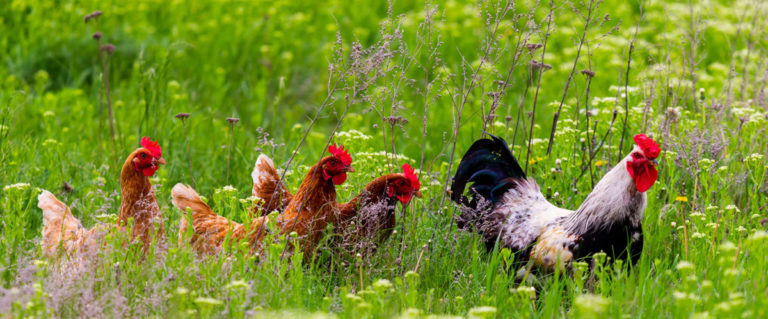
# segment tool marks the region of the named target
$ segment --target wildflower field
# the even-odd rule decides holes
[[[370,318],[408,317],[539,318],[768,318],[768,130],[768,4],[761,0],[649,1],[365,1],[93,1],[11,0],[0,3],[0,236],[0,317],[309,317]],[[552,204],[576,210],[602,176],[632,149],[632,136],[643,132],[661,144],[658,180],[647,193],[648,203],[643,217],[644,245],[640,261],[632,265],[598,256],[592,265],[576,262],[566,271],[532,274],[520,281],[511,261],[517,257],[506,249],[486,250],[479,235],[458,230],[454,221],[458,210],[446,192],[463,152],[486,131],[503,138]],[[218,214],[241,223],[253,203],[251,170],[260,153],[271,156],[290,189],[298,189],[306,171],[324,155],[329,143],[342,143],[351,154],[355,170],[337,190],[340,202],[355,196],[371,179],[409,164],[417,169],[423,196],[398,207],[396,232],[369,257],[352,250],[335,250],[329,230],[313,256],[296,253],[285,259],[285,237],[256,255],[237,249],[203,257],[177,240],[182,213],[171,204],[171,189],[177,182],[192,184]],[[166,163],[151,179],[162,215],[165,238],[154,241],[146,255],[121,232],[112,232],[97,252],[68,259],[44,257],[41,245],[43,214],[36,204],[43,188],[67,204],[85,228],[115,222],[120,206],[120,167],[144,135],[160,143]]]

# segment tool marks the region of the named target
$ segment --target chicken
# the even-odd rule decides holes
[[[283,211],[290,202],[293,196],[281,181],[281,177],[275,168],[272,160],[263,153],[257,159],[252,173],[253,185],[252,195],[257,198],[262,199],[251,209],[254,216],[265,215],[275,210],[279,211]]]
[[[331,145],[329,149],[330,156],[324,158],[310,169],[296,193],[291,199],[285,209],[278,217],[277,221],[281,234],[297,233],[301,248],[306,255],[311,255],[323,231],[328,224],[333,224],[346,218],[338,213],[337,207],[335,186],[343,184],[347,177],[347,172],[354,172],[354,168],[351,166],[352,158],[344,148]]]
[[[362,192],[346,203],[338,204],[339,213],[344,219],[340,221],[334,231],[343,239],[342,244],[350,248],[370,255],[383,243],[390,237],[396,225],[395,206],[398,200],[405,208],[409,204],[413,196],[421,197],[420,183],[414,169],[409,164],[403,164],[403,174],[398,173],[383,175],[368,183]]]
[[[262,217],[251,219],[250,227],[246,227],[242,224],[230,220],[213,212],[209,206],[201,200],[200,196],[190,187],[179,183],[172,188],[172,203],[184,213],[187,207],[191,209],[192,215],[193,232],[189,242],[193,249],[201,254],[215,255],[219,253],[228,234],[230,235],[230,243],[235,243],[247,237],[251,253],[260,252],[262,240],[267,231],[266,227],[267,217]],[[186,237],[187,227],[186,217],[182,215],[179,230],[179,246],[183,245]]]
[[[576,211],[556,207],[545,199],[534,180],[526,176],[504,140],[494,136],[489,139],[480,139],[473,144],[461,160],[451,186],[451,199],[460,204],[462,212],[457,221],[460,228],[481,233],[488,249],[492,249],[497,244],[502,248],[508,248],[525,261],[530,261],[538,268],[548,270],[562,267],[571,261],[589,257],[598,252],[604,252],[613,259],[629,259],[634,263],[639,259],[643,244],[643,238],[641,221],[646,205],[646,192],[657,180],[656,159],[660,151],[659,145],[647,136],[640,134],[634,137],[635,145],[632,151],[604,176]],[[464,196],[464,189],[469,182],[475,183],[469,188],[471,199]]]
[[[419,181],[414,169],[409,164],[403,164],[403,174],[389,174],[381,176],[368,183],[362,192],[346,203],[337,203],[339,219],[338,227],[334,229],[336,234],[344,238],[344,244],[356,248],[360,248],[369,244],[379,245],[388,239],[394,229],[396,221],[395,214],[395,204],[398,200],[406,207],[413,196],[421,197]],[[257,160],[252,173],[253,181],[253,195],[262,200],[253,209],[254,214],[260,211],[263,216],[272,211],[282,211],[293,196],[287,188],[281,184],[277,186],[280,179],[271,159],[262,153]],[[352,227],[353,223],[357,226]]]
[[[117,225],[97,225],[89,230],[85,229],[79,220],[73,216],[69,208],[48,191],[44,189],[38,197],[38,206],[43,212],[42,246],[44,254],[49,257],[57,256],[60,245],[65,253],[71,254],[79,250],[98,248],[101,244],[103,235],[113,228],[124,229],[132,220],[134,224],[130,238],[140,240],[145,252],[154,237],[162,238],[164,231],[159,207],[149,179],[158,169],[160,164],[166,164],[161,155],[161,149],[156,142],[152,142],[149,138],[145,137],[141,139],[141,146],[129,155],[122,168],[120,180],[121,184],[121,203]]]
[[[296,195],[291,197],[282,214],[278,216],[277,223],[278,228],[283,235],[296,232],[300,241],[302,249],[308,253],[313,251],[321,233],[328,223],[334,223],[339,220],[336,210],[336,195],[335,186],[345,183],[347,172],[353,172],[351,157],[342,146],[331,145],[328,150],[330,154],[322,159],[310,169],[298,190]],[[234,230],[240,229],[237,224],[213,213],[208,206],[200,200],[197,194],[182,185],[176,185],[172,194],[174,206],[183,211],[189,207],[192,211],[194,235],[191,242],[196,250],[201,253],[214,253],[218,251],[208,247],[219,247],[232,226],[234,239],[240,239],[245,238],[245,232],[237,238],[234,234]],[[248,239],[252,247],[259,246],[264,234],[264,223],[266,219],[262,216],[253,219],[253,223],[260,227],[250,227],[256,234],[249,235]],[[186,220],[182,219],[180,230],[180,239],[186,227]],[[195,243],[202,240],[206,245]]]

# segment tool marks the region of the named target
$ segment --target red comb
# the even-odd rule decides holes
[[[143,137],[141,140],[141,146],[146,149],[151,153],[153,157],[161,157],[161,149],[157,143],[152,141],[147,137]]]
[[[654,159],[657,158],[660,152],[660,147],[655,141],[643,134],[638,134],[633,137],[635,143],[640,147],[646,157],[650,159]]]
[[[420,181],[419,183],[418,177],[415,173],[415,169],[408,164],[403,164],[402,169],[403,167],[403,173],[406,178],[410,180],[412,188],[415,190],[419,190],[420,186]]]
[[[329,146],[328,150],[331,154],[339,159],[346,166],[347,166],[351,165],[352,161],[352,159],[348,152],[345,150],[343,144],[338,147],[334,144]]]

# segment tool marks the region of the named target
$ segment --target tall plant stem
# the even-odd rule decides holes
[[[557,111],[554,115],[552,127],[548,144],[547,153],[547,157],[551,156],[551,152],[556,130],[559,117],[561,113],[564,102],[577,66],[580,55],[581,50],[586,38],[586,34],[589,27],[592,15],[593,10],[594,0],[590,0],[588,7],[588,11],[584,27],[574,61],[569,76],[567,80],[559,106]]]
[[[630,41],[627,60],[627,66],[625,72],[624,89],[625,87],[624,96],[624,117],[622,133],[618,150],[618,157],[621,158],[623,151],[623,145],[626,134],[628,119],[629,115],[628,110],[628,88],[629,76],[631,69],[631,62],[632,54],[634,49],[634,45],[639,27],[639,20],[634,31],[632,40]]]
[[[535,120],[535,116],[536,108],[541,81],[541,79],[544,69],[544,59],[547,46],[548,38],[550,34],[551,28],[551,24],[553,19],[554,7],[554,2],[550,0],[550,9],[547,18],[548,22],[542,49],[541,58],[541,66],[539,67],[539,71],[536,88],[533,101],[533,105],[531,117],[530,130],[528,138],[528,142],[527,149],[525,165],[525,172],[528,173],[528,167],[530,156],[530,151],[532,139]]]

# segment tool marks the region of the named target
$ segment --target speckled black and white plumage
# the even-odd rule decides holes
[[[481,139],[475,142],[462,159],[452,184],[452,199],[460,204],[462,213],[456,220],[460,228],[481,233],[488,249],[493,249],[497,244],[518,253],[518,260],[532,260],[537,267],[550,270],[564,265],[573,260],[588,258],[593,254],[602,251],[614,259],[630,259],[636,263],[642,249],[642,215],[646,205],[646,194],[637,191],[635,184],[625,168],[630,156],[625,158],[606,174],[576,211],[556,207],[546,200],[535,181],[525,175],[504,140],[491,135],[491,139]],[[468,183],[472,183],[467,194],[469,198],[463,194]]]

